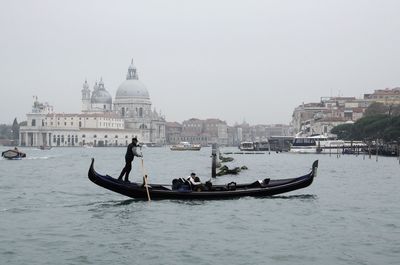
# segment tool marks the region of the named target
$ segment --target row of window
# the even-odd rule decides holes
[[[188,141],[192,142],[197,141],[207,141],[207,137],[169,137],[169,140],[172,141]]]
[[[53,135],[53,143],[63,143],[65,142],[75,144],[73,143],[78,143],[78,136],[76,135],[69,135],[66,137],[63,136],[65,135]]]
[[[143,108],[139,107],[141,108],[136,108],[136,112],[138,113],[138,116],[142,118],[143,116]],[[127,108],[123,107],[122,106],[121,111],[122,116],[125,116],[128,112],[129,109],[126,107]]]
[[[116,121],[120,119],[110,118],[101,118],[100,116],[99,120],[103,120]],[[76,117],[71,117],[70,120],[72,120]],[[52,120],[56,118],[51,117],[50,119]],[[60,117],[57,117],[57,120],[60,120]],[[68,119],[64,117],[64,121],[65,121]],[[97,117],[94,117],[94,120],[97,120]],[[90,117],[86,117],[86,120],[90,119],[88,118]],[[80,120],[83,118],[79,117],[79,121]]]
[[[86,138],[86,135],[84,134],[83,133],[82,138]],[[93,134],[93,138],[97,138],[97,137],[96,133],[94,136]],[[108,135],[104,135],[104,138],[108,138]],[[115,135],[114,138],[119,138],[118,135]],[[126,134],[125,136],[126,140],[128,137]]]
[[[101,123],[100,121],[100,126],[106,126],[110,127],[110,126],[110,122],[105,122]],[[31,126],[36,126],[36,120],[34,119],[32,119],[31,124]],[[47,126],[48,124],[46,121],[45,123],[43,119],[42,122],[42,126]],[[80,128],[81,126],[82,128],[82,123],[80,120],[78,124]],[[122,127],[122,124],[116,124],[117,127]],[[51,126],[55,125],[54,124],[51,120],[50,125]],[[70,125],[73,126],[74,124],[74,122],[70,122]],[[112,125],[111,127],[115,127],[115,125],[113,122],[111,125]],[[57,122],[57,126],[60,126],[60,122]],[[64,122],[64,126],[67,126],[67,122]]]

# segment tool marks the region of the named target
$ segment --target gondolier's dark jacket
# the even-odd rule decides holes
[[[138,146],[136,144],[132,143],[130,143],[127,148],[127,151],[125,156],[125,160],[128,161],[132,161],[134,158],[134,156],[140,157],[142,156],[137,153],[137,148]]]

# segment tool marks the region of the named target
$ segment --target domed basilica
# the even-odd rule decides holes
[[[92,92],[89,88],[89,83],[85,80],[82,91],[82,113],[104,113],[115,114],[124,120],[124,124],[125,130],[129,130],[137,134],[142,142],[148,142],[161,143],[165,142],[165,119],[161,114],[152,109],[152,105],[148,91],[145,85],[139,79],[137,70],[132,61],[126,76],[126,80],[121,83],[117,90],[114,103],[110,94],[106,89],[102,78],[98,84],[96,81]]]

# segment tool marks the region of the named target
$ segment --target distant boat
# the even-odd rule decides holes
[[[270,146],[268,141],[259,141],[255,142],[247,141],[243,141],[245,142],[241,142],[239,148],[242,151],[266,151],[270,150]]]
[[[192,144],[188,142],[180,142],[180,143],[176,145],[172,145],[170,148],[170,150],[175,151],[199,151],[201,149],[201,145],[199,144]]]
[[[357,141],[347,141],[339,140],[329,137],[322,135],[314,135],[306,137],[295,137],[293,143],[290,148],[289,152],[296,153],[301,153],[305,154],[310,153],[310,154],[321,153],[335,153],[340,151],[341,154],[343,150],[356,149],[363,149],[367,146],[363,142]]]
[[[255,151],[255,147],[253,142],[247,141],[243,141],[245,142],[241,142],[239,148],[242,151]]]
[[[159,143],[150,142],[148,143],[143,144],[148,147],[162,147],[163,145]]]
[[[42,145],[38,148],[41,150],[49,150],[53,147],[50,147],[52,146]]]
[[[5,159],[15,160],[19,160],[26,157],[26,154],[22,152],[21,152],[17,149],[12,149],[2,152],[2,157],[7,158]]]

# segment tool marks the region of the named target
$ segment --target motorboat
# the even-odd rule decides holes
[[[289,152],[294,153],[301,153],[306,154],[308,153],[313,154],[326,153],[324,154],[331,153],[336,153],[340,152],[341,153],[345,150],[349,150],[351,149],[356,150],[360,150],[366,148],[366,144],[360,141],[347,141],[335,139],[334,137],[330,137],[322,135],[314,135],[310,136],[304,137],[299,136],[295,137],[291,146]]]
[[[192,144],[188,142],[180,142],[179,144],[170,146],[170,150],[175,151],[199,151],[201,149],[201,145],[199,144]]]
[[[4,159],[15,160],[19,160],[26,157],[26,154],[22,152],[21,152],[16,148],[14,149],[10,149],[3,152],[2,153],[2,157],[6,158]]]
[[[255,146],[253,142],[249,141],[244,141],[240,143],[239,148],[242,151],[255,151]]]
[[[239,148],[242,151],[268,151],[270,150],[270,146],[268,141],[266,140],[264,141],[258,141],[254,142],[250,141],[244,141],[240,143]]]

